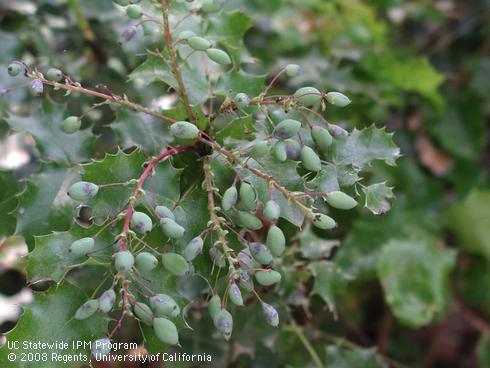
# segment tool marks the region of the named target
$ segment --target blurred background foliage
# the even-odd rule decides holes
[[[292,61],[302,66],[302,74],[291,80],[280,79],[275,90],[290,93],[301,85],[312,85],[323,90],[337,90],[348,94],[354,102],[349,108],[327,111],[328,120],[349,128],[375,124],[393,133],[403,155],[396,167],[373,166],[368,173],[373,179],[387,177],[397,196],[390,213],[374,217],[364,209],[335,214],[341,224],[337,233],[321,234],[307,229],[293,240],[300,243],[303,257],[316,261],[310,265],[316,281],[307,279],[301,271],[290,274],[281,289],[284,315],[290,314],[279,330],[268,329],[260,320],[256,305],[236,315],[236,331],[230,344],[209,337],[210,321],[196,310],[191,321],[194,331],[185,334],[184,347],[190,352],[211,352],[216,366],[257,367],[315,367],[315,352],[328,367],[424,366],[429,367],[490,367],[490,147],[489,143],[490,89],[490,0],[421,0],[227,0],[226,9],[243,8],[251,25],[244,38],[250,55],[261,62],[246,65],[249,73],[270,75]],[[146,105],[161,106],[165,89],[155,83],[147,87],[137,78],[128,82],[128,76],[143,60],[141,53],[151,46],[161,45],[158,32],[121,44],[121,33],[130,23],[110,0],[0,0],[0,86],[6,88],[23,82],[7,76],[6,67],[11,60],[21,59],[40,68],[56,66],[87,86],[102,85]],[[20,238],[12,236],[19,227],[14,214],[27,178],[35,174],[41,164],[29,133],[17,129],[10,114],[27,115],[42,103],[31,97],[26,89],[18,89],[0,98],[0,290],[8,304],[16,300],[29,301],[22,261],[11,254],[23,253]],[[90,148],[100,157],[116,149],[118,128],[111,125],[115,112],[103,106],[83,120],[97,135]],[[81,114],[92,102],[83,96],[65,99],[58,93],[51,98],[66,101],[71,115]],[[16,321],[18,310],[3,316],[2,332],[9,330]],[[130,339],[132,329],[128,327],[120,339]],[[245,24],[229,23],[231,33]],[[56,219],[59,231],[67,226]]]

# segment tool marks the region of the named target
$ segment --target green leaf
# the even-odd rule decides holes
[[[334,165],[328,164],[322,164],[322,168],[314,178],[306,184],[311,191],[328,193],[340,189],[337,174],[337,169]]]
[[[369,209],[374,215],[383,215],[391,209],[391,201],[394,197],[392,187],[388,187],[385,182],[381,183],[377,183],[363,188],[362,189],[366,197],[365,203],[365,207]]]
[[[299,234],[301,249],[303,256],[309,259],[319,259],[329,257],[334,249],[340,245],[340,242],[337,240],[329,240],[318,237],[310,228],[304,230]]]
[[[378,263],[378,274],[384,290],[386,301],[390,306],[394,314],[400,322],[414,328],[429,324],[437,313],[442,311],[447,301],[448,285],[448,275],[454,265],[456,252],[452,250],[438,248],[431,239],[425,238],[418,240],[393,240],[384,245]]]
[[[350,368],[354,367],[373,368],[388,368],[388,364],[384,362],[382,358],[377,353],[376,348],[363,348],[349,349],[332,345],[327,347],[327,356],[326,360],[327,364],[326,367],[331,368]]]
[[[17,180],[11,171],[0,170],[0,222],[2,225],[0,228],[0,238],[10,236],[15,232],[16,222],[16,218],[12,215],[18,204],[18,197],[16,196],[18,189]]]
[[[56,104],[46,97],[38,111],[34,111],[31,116],[25,117],[10,115],[6,119],[9,125],[16,131],[24,131],[32,135],[43,160],[48,161],[54,161],[62,163],[77,163],[87,161],[91,156],[94,137],[87,129],[81,130],[72,134],[65,134],[60,127],[66,115],[66,104]]]
[[[234,97],[237,93],[244,93],[251,97],[256,97],[264,90],[265,84],[265,78],[262,76],[256,76],[245,72],[241,70],[235,71],[226,74],[221,77],[218,82],[215,93],[219,95]]]
[[[308,268],[311,272],[314,278],[314,284],[310,295],[318,295],[326,302],[329,309],[334,315],[336,317],[337,315],[335,303],[336,295],[346,284],[349,279],[351,279],[350,275],[345,274],[339,267],[332,262],[326,261],[317,261],[309,264]]]
[[[393,141],[393,133],[388,133],[383,129],[379,129],[372,125],[369,127],[361,129],[363,130],[354,129],[348,137],[334,140],[332,151],[332,160],[334,164],[343,166],[350,165],[361,169],[368,165],[375,160],[381,160],[394,167],[396,159],[400,156],[400,151]]]
[[[25,237],[28,245],[32,245],[32,236],[50,233],[52,231],[63,231],[69,228],[74,213],[73,202],[66,194],[69,185],[75,180],[76,176],[72,171],[50,165],[43,165],[40,172],[32,176],[27,183],[24,191],[19,196],[19,205],[17,209],[17,222],[16,233],[21,234]]]
[[[459,240],[458,245],[467,252],[484,256],[488,260],[490,260],[490,228],[488,225],[490,222],[490,191],[486,190],[478,190],[474,189],[466,198],[465,200],[452,206],[447,212],[445,221],[448,227],[455,232]]]
[[[219,130],[216,134],[215,139],[221,144],[226,144],[231,140],[236,139],[245,140],[249,140],[253,139],[253,134],[256,130],[254,124],[254,119],[252,115],[246,115],[246,116],[231,120],[225,127]]]
[[[490,333],[487,331],[486,333],[482,334],[479,340],[477,349],[478,351],[478,358],[480,363],[480,367],[489,367],[490,365]]]
[[[77,341],[89,343],[107,335],[107,320],[101,314],[97,313],[88,319],[79,321],[72,319],[76,311],[88,298],[83,292],[68,282],[64,282],[61,286],[52,286],[47,292],[35,294],[35,299],[33,303],[24,307],[25,311],[14,330],[5,335],[9,342],[18,341],[21,347],[19,350],[8,350],[6,345],[0,349],[0,366],[4,367],[27,368],[67,368],[67,363],[53,359],[53,355],[72,357],[78,354],[88,361],[90,354],[89,344],[78,349],[71,344]],[[25,341],[47,343],[51,344],[63,341],[69,345],[67,349],[46,348],[42,349],[22,348],[22,345]],[[20,362],[21,353],[48,353],[47,361],[40,360]],[[8,361],[7,357],[8,353],[16,353],[18,359],[13,363]]]

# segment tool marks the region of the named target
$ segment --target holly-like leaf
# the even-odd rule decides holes
[[[215,93],[219,95],[230,96],[234,96],[238,93],[244,93],[252,97],[256,97],[264,90],[265,84],[265,78],[262,76],[256,76],[245,72],[241,70],[228,73],[221,77],[218,82],[217,89]]]
[[[361,367],[366,368],[388,368],[388,364],[378,355],[375,348],[357,348],[352,350],[338,346],[331,345],[327,347],[327,357],[328,367],[343,368]]]
[[[246,116],[231,120],[226,126],[218,131],[215,138],[219,143],[225,145],[231,140],[239,139],[242,140],[248,140],[253,139],[253,134],[256,130],[254,126],[254,120],[252,115],[246,115]]]
[[[3,188],[0,192],[0,222],[2,225],[0,228],[0,237],[7,237],[14,233],[16,225],[16,218],[12,214],[17,206],[18,204],[18,197],[16,196],[18,188],[17,181],[15,177],[11,171],[0,170],[0,188]]]
[[[32,176],[27,182],[25,190],[19,196],[19,204],[17,210],[17,222],[16,233],[21,234],[25,237],[28,245],[32,246],[32,236],[46,234],[52,231],[63,231],[69,228],[74,212],[73,203],[69,198],[66,193],[69,186],[75,179],[77,175],[72,171],[50,165],[43,165],[40,172]]]
[[[27,132],[33,136],[42,159],[46,161],[55,161],[61,163],[77,163],[85,161],[89,159],[92,152],[91,148],[95,137],[86,129],[71,134],[67,134],[62,131],[60,127],[66,115],[66,104],[56,104],[46,97],[38,110],[31,115],[26,117],[10,115],[6,120],[13,130]]]
[[[334,191],[339,190],[339,184],[337,175],[337,171],[335,166],[330,164],[322,164],[322,168],[314,178],[306,184],[311,191],[328,193]]]
[[[490,228],[488,225],[490,222],[490,191],[478,190],[473,190],[465,200],[455,205],[447,211],[446,222],[450,229],[454,231],[459,239],[458,245],[467,252],[481,255],[490,261]]]
[[[20,349],[9,350],[7,344],[0,349],[0,366],[8,368],[66,368],[67,364],[61,358],[66,357],[73,357],[77,355],[89,363],[90,349],[89,343],[106,336],[108,320],[98,313],[85,320],[74,320],[73,317],[76,311],[88,298],[83,292],[68,282],[64,282],[61,286],[52,286],[47,292],[35,294],[35,299],[33,303],[24,307],[25,311],[14,330],[8,333],[6,337],[9,342],[18,341]],[[23,343],[27,341],[54,344],[64,341],[67,345],[67,349],[54,347],[40,348],[24,348]],[[21,361],[22,353],[47,354],[47,359],[27,360]],[[9,353],[15,353],[17,359],[11,363],[7,357]],[[78,341],[88,343],[82,347],[78,348],[72,343]]]
[[[378,263],[378,274],[384,290],[386,301],[390,306],[394,314],[400,322],[412,327],[418,327],[423,326],[431,322],[435,314],[442,311],[447,301],[447,277],[455,262],[455,250],[437,248],[431,239],[421,238],[416,240],[393,240],[384,245]]]
[[[318,259],[325,258],[329,257],[334,249],[340,245],[340,242],[337,240],[329,240],[318,237],[310,228],[302,230],[299,236],[301,245],[301,249],[303,256],[309,259]]]
[[[361,130],[354,129],[350,135],[344,138],[337,138],[332,146],[332,161],[337,165],[343,166],[350,165],[361,169],[375,160],[381,160],[394,167],[396,159],[400,156],[400,150],[393,141],[393,133],[388,133],[383,129],[379,129],[372,125]]]
[[[308,267],[314,278],[314,284],[310,295],[318,295],[326,302],[329,309],[334,315],[336,317],[337,315],[335,303],[335,299],[337,294],[346,284],[351,277],[343,272],[339,267],[332,262],[326,261],[318,261],[316,262],[310,263]]]
[[[389,211],[391,207],[391,201],[394,197],[392,187],[388,187],[385,182],[381,183],[378,183],[362,188],[366,198],[365,201],[365,207],[369,209],[374,215],[382,215]]]

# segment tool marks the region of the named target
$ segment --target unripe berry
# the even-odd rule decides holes
[[[328,204],[335,208],[346,210],[352,209],[352,208],[356,207],[358,203],[355,199],[344,193],[340,191],[334,191],[327,194],[326,200]]]
[[[93,238],[89,237],[85,237],[75,241],[70,245],[70,252],[73,256],[78,257],[85,256],[94,249],[95,245],[95,242]]]
[[[180,313],[180,308],[173,298],[168,295],[164,294],[157,294],[149,299],[151,308],[153,309],[155,316],[160,317],[177,317]]]
[[[226,340],[228,340],[231,335],[233,328],[233,318],[231,314],[225,309],[221,309],[216,315],[213,320],[215,326],[217,330],[221,332]]]
[[[296,97],[298,101],[307,107],[311,106],[320,101],[322,98],[321,92],[317,89],[313,87],[302,87],[295,92],[294,97]]]
[[[183,40],[187,40],[191,37],[193,37],[197,35],[192,31],[189,30],[185,30],[180,33],[179,32],[178,38]]]
[[[126,273],[130,271],[134,264],[134,258],[131,252],[127,251],[118,251],[114,256],[114,265],[117,271]]]
[[[88,182],[82,181],[72,184],[67,192],[68,196],[75,200],[82,202],[87,201],[92,198],[98,193],[99,187],[95,184]]]
[[[272,152],[274,157],[278,160],[278,161],[283,162],[287,160],[287,154],[286,143],[283,141],[279,141],[274,144]]]
[[[110,339],[106,337],[106,338],[99,339],[91,343],[91,351],[92,355],[97,359],[95,360],[100,360],[102,357],[106,356],[110,353],[111,349],[111,343]]]
[[[155,33],[155,25],[149,22],[144,22],[142,23],[141,24],[141,28],[142,26],[144,36],[149,36]]]
[[[249,292],[250,292],[254,289],[254,285],[253,281],[248,272],[244,270],[240,270],[240,274],[239,283],[240,287],[241,287]]]
[[[264,217],[269,221],[276,221],[279,219],[280,215],[280,206],[273,200],[269,200],[265,205],[263,212]]]
[[[179,341],[179,337],[177,329],[173,322],[165,318],[155,318],[153,322],[153,326],[155,334],[159,340],[165,343],[172,345],[178,345]]]
[[[122,39],[126,42],[128,42],[135,36],[137,31],[137,27],[135,26],[130,26],[126,28],[125,28],[122,33],[121,35]],[[143,27],[145,23],[143,23]]]
[[[243,299],[241,292],[239,288],[236,284],[235,282],[232,282],[229,289],[228,294],[229,297],[232,303],[238,306],[244,306]]]
[[[303,146],[303,147],[300,154],[303,165],[306,169],[312,171],[317,172],[321,170],[321,163],[320,159],[313,149],[307,146]]]
[[[98,300],[92,299],[84,303],[76,312],[74,316],[74,319],[79,320],[83,320],[88,318],[92,316],[97,310],[99,306]]]
[[[8,74],[13,77],[17,76],[18,75],[25,70],[24,66],[19,62],[17,62],[15,61],[8,65],[7,70]]]
[[[281,229],[277,225],[272,225],[268,231],[266,243],[270,250],[273,256],[278,257],[284,253],[286,241],[285,237]]]
[[[209,58],[217,63],[221,65],[228,65],[232,63],[232,61],[229,55],[224,51],[219,49],[213,48],[208,48],[206,52]]]
[[[62,80],[63,78],[63,72],[60,70],[56,68],[51,68],[46,72],[47,79],[58,82]]]
[[[198,51],[204,51],[210,48],[211,47],[211,43],[207,40],[204,38],[198,36],[195,36],[191,37],[187,40],[190,47]]]
[[[209,253],[212,260],[213,264],[220,268],[225,267],[226,264],[224,254],[215,246],[214,246],[209,249]]]
[[[165,235],[169,237],[169,238],[176,239],[183,237],[185,233],[185,228],[178,224],[173,220],[170,218],[161,218],[160,220],[160,224],[161,228]]]
[[[126,9],[126,13],[129,17],[134,19],[138,19],[142,17],[143,13],[141,6],[134,4],[130,4]]]
[[[38,96],[42,94],[44,89],[44,87],[43,82],[39,79],[33,79],[30,84],[31,90],[34,94]]]
[[[166,270],[172,274],[176,276],[181,276],[185,275],[186,271],[188,270],[188,266],[187,262],[184,257],[178,254],[169,252],[162,255],[162,263]]]
[[[235,186],[232,186],[225,191],[222,198],[222,206],[223,210],[227,211],[231,209],[237,202],[238,198],[238,194],[237,190]]]
[[[297,76],[300,70],[300,66],[296,64],[288,64],[286,68],[286,72],[287,76],[292,77],[293,77]]]
[[[184,258],[188,261],[191,261],[195,259],[198,255],[202,253],[203,245],[204,244],[203,239],[199,236],[194,238],[188,243],[184,249],[183,254]]]
[[[268,141],[263,141],[255,143],[250,152],[250,156],[255,159],[258,159],[264,156],[268,153],[270,149],[270,145]]]
[[[213,320],[221,309],[221,300],[219,296],[219,295],[216,294],[212,296],[208,303],[208,310],[210,315]]]
[[[238,93],[235,97],[235,101],[238,107],[243,109],[249,106],[250,104],[251,99],[250,98],[247,94],[243,93]]]
[[[280,273],[276,271],[272,270],[260,270],[255,273],[255,278],[260,285],[265,286],[269,286],[280,282],[282,277]]]
[[[98,309],[104,313],[107,313],[111,311],[115,303],[116,299],[116,295],[114,291],[115,290],[110,289],[108,290],[107,290],[103,293],[101,295],[98,299],[99,305]]]
[[[154,318],[153,313],[149,306],[143,303],[139,302],[137,302],[133,307],[133,311],[135,316],[145,324],[149,326],[153,326],[153,320]]]
[[[158,261],[156,257],[152,254],[148,252],[141,252],[136,256],[135,261],[136,268],[141,271],[145,272],[149,272],[156,268],[158,265]]]
[[[240,193],[240,202],[246,210],[253,210],[256,208],[257,202],[257,198],[256,193],[254,189],[250,184],[246,182],[242,182],[239,193]]]
[[[313,221],[313,225],[318,228],[325,230],[329,230],[335,228],[337,225],[334,219],[324,214],[322,214],[316,213],[318,214],[314,214]]]
[[[269,249],[263,244],[256,242],[249,244],[249,246],[250,252],[253,258],[262,265],[268,265],[272,263],[273,259],[273,257]]]
[[[277,327],[279,323],[279,317],[278,313],[274,307],[273,307],[269,304],[262,302],[262,310],[266,320],[268,324],[274,327]]]
[[[79,131],[82,122],[81,121],[78,116],[70,116],[63,120],[61,124],[61,129],[64,133],[68,134],[72,134],[78,131]]]
[[[2,97],[6,95],[9,91],[8,89],[1,87],[0,88],[0,97]]]
[[[238,211],[237,218],[240,225],[245,228],[251,230],[259,230],[263,225],[260,219],[258,218],[254,215],[250,213],[242,211]]]
[[[169,218],[175,221],[175,217],[172,211],[168,208],[162,205],[160,205],[155,208],[156,215],[157,214],[158,219],[165,218]]]
[[[327,102],[335,106],[340,107],[344,107],[350,104],[352,102],[351,101],[348,97],[341,93],[337,92],[329,92],[326,94],[326,98]]]
[[[286,139],[284,142],[285,144],[287,159],[292,160],[297,160],[300,156],[301,149],[301,145],[296,140],[290,139]]]
[[[151,219],[146,213],[140,212],[134,212],[131,218],[131,228],[135,231],[139,233],[145,234],[151,231],[153,224]]]
[[[274,128],[273,134],[276,138],[284,140],[285,139],[290,138],[296,135],[299,131],[301,127],[301,123],[299,121],[291,119],[287,119],[282,121]]]
[[[169,130],[172,135],[177,138],[184,139],[195,139],[199,134],[199,129],[193,124],[186,121],[181,121],[174,123],[170,126]]]
[[[314,141],[318,148],[323,151],[327,151],[329,147],[333,142],[333,139],[331,135],[328,130],[322,127],[318,126],[314,126],[311,130],[311,134]]]

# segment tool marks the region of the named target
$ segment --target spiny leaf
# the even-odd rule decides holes
[[[12,215],[18,204],[18,197],[16,196],[18,188],[16,179],[11,171],[0,170],[0,188],[3,188],[0,192],[0,222],[2,225],[0,228],[0,237],[7,237],[14,233],[16,225],[16,218]]]
[[[332,345],[327,347],[327,357],[328,367],[343,368],[359,367],[368,368],[388,368],[388,364],[384,362],[382,358],[377,353],[376,348],[361,348],[349,349]]]
[[[375,215],[382,215],[389,211],[391,207],[390,201],[394,198],[393,188],[387,186],[385,182],[381,183],[377,183],[363,188],[362,189],[366,197],[365,206],[367,208]]]

